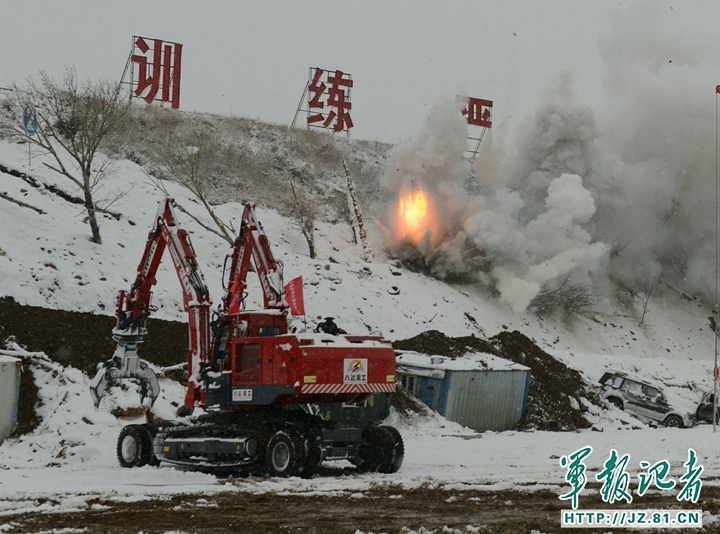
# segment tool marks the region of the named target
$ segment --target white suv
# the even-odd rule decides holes
[[[623,372],[605,372],[600,381],[602,388],[602,397],[615,406],[632,414],[644,421],[651,424],[662,424],[667,427],[692,427],[695,423],[695,414],[693,410],[684,410],[678,406],[669,405],[662,388],[636,378],[631,378]]]

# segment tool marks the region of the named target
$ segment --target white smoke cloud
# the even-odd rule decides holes
[[[655,276],[685,290],[712,296],[715,286],[716,185],[715,170],[716,86],[720,81],[720,64],[706,51],[717,48],[695,40],[694,33],[678,26],[672,16],[655,3],[635,3],[612,19],[611,30],[601,38],[598,49],[606,67],[604,88],[607,101],[593,106],[578,105],[570,73],[560,73],[554,85],[543,92],[544,101],[533,118],[518,128],[514,146],[485,146],[474,166],[481,183],[480,194],[472,194],[462,186],[469,170],[460,158],[467,146],[466,129],[454,101],[435,106],[419,138],[394,150],[384,184],[396,192],[411,184],[422,183],[429,188],[444,222],[441,245],[426,243],[421,254],[439,267],[438,276],[470,269],[463,249],[474,245],[491,263],[489,278],[505,301],[515,310],[525,310],[535,296],[570,277],[580,284],[602,277],[639,291],[647,291]],[[489,279],[484,272],[477,279]]]
[[[614,18],[611,31],[600,40],[600,52],[606,66],[605,83],[609,103],[596,111],[602,135],[586,182],[598,202],[594,235],[616,246],[619,253],[612,258],[611,275],[636,290],[647,291],[655,275],[687,291],[710,295],[714,292],[715,186],[715,87],[720,81],[720,72],[714,46],[698,41],[698,33],[678,25],[670,12],[653,3],[635,5]]]
[[[434,247],[427,238],[416,247],[430,271],[441,278],[464,274],[472,269],[465,258],[471,243],[491,264],[490,276],[503,300],[516,310],[523,310],[550,282],[559,281],[571,275],[584,282],[606,257],[608,247],[601,243],[592,243],[591,235],[581,226],[590,221],[595,211],[595,203],[589,191],[583,188],[581,176],[565,173],[552,178],[550,167],[544,171],[548,182],[543,191],[543,206],[535,217],[528,218],[525,202],[519,192],[500,186],[504,180],[491,176],[492,187],[486,187],[483,193],[471,196],[462,185],[469,172],[469,166],[461,159],[467,148],[467,129],[455,103],[442,102],[434,107],[419,138],[396,148],[389,159],[388,168],[383,183],[401,195],[410,183],[428,188],[437,215],[442,219],[444,231],[442,242]],[[561,124],[562,113],[556,112],[553,120],[560,133],[545,141],[544,159],[560,161],[562,157],[549,158],[549,151],[574,128],[569,124]],[[555,171],[569,165],[552,165]],[[577,161],[570,168],[583,167]],[[535,190],[542,189],[537,181]]]
[[[502,200],[496,203],[497,211],[490,207],[490,203],[465,221],[465,228],[478,247],[494,258],[492,274],[501,298],[517,311],[525,310],[532,300],[551,282],[559,282],[572,275],[576,282],[587,282],[607,258],[609,248],[602,242],[593,243],[591,236],[581,225],[589,222],[595,212],[595,204],[590,192],[583,187],[580,176],[564,173],[550,182],[545,202],[546,210],[523,226],[517,221],[521,201],[518,196],[508,192],[496,195]]]

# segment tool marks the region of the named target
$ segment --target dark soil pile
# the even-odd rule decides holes
[[[545,352],[529,339],[518,331],[500,333],[489,340],[485,340],[471,336],[452,338],[438,331],[428,331],[412,338],[393,342],[393,346],[399,350],[410,350],[426,354],[448,356],[454,358],[473,352],[483,352],[517,362],[531,369],[527,411],[517,425],[517,429],[562,430],[573,430],[590,427],[591,423],[585,419],[580,398],[585,398],[597,404],[601,404],[592,390],[587,386],[578,372],[571,369]],[[574,408],[570,396],[576,400],[580,408]]]
[[[422,416],[431,414],[431,410],[421,401],[412,395],[405,389],[402,387],[398,387],[391,398],[391,405],[397,412],[403,416],[407,416],[413,414],[421,415]]]
[[[115,349],[115,343],[110,336],[116,322],[114,317],[108,316],[20,305],[11,298],[0,298],[0,342],[13,335],[16,342],[31,352],[43,352],[55,361],[65,366],[73,366],[93,377],[97,364],[110,359]],[[160,366],[169,366],[184,363],[188,344],[187,324],[151,318],[148,325],[149,332],[139,350],[142,358]]]
[[[397,350],[408,350],[426,354],[448,356],[454,358],[461,356],[469,352],[479,352],[498,355],[494,346],[486,340],[472,336],[452,338],[436,330],[429,330],[407,340],[393,341],[393,347]]]
[[[545,352],[531,340],[516,330],[512,332],[502,332],[490,339],[500,356],[531,368],[527,410],[517,427],[521,429],[537,428],[543,430],[572,430],[591,427],[591,423],[585,419],[580,399],[585,398],[596,404],[602,405],[594,391],[588,387],[579,372],[568,367]],[[571,396],[578,403],[580,409],[572,407]]]
[[[583,397],[595,402],[595,396],[586,387],[579,373],[569,368],[543,351],[529,339],[519,332],[504,332],[488,340],[470,336],[451,338],[438,331],[428,331],[414,337],[392,343],[396,349],[417,351],[422,353],[458,357],[469,352],[484,352],[514,361],[531,368],[528,409],[518,425],[519,429],[570,430],[590,427],[581,410],[573,408],[569,396],[578,400]],[[16,342],[30,351],[41,351],[60,364],[77,368],[94,377],[97,364],[110,358],[116,346],[110,335],[115,323],[114,317],[20,305],[10,298],[0,298],[0,342],[13,335]],[[187,324],[151,318],[148,325],[149,333],[139,351],[142,358],[162,367],[184,363],[187,349]],[[22,377],[18,424],[15,434],[29,432],[38,425],[35,407],[39,397],[27,366]],[[393,397],[393,405],[401,412],[422,412],[417,403],[400,392]]]
[[[63,365],[77,368],[94,377],[97,364],[109,360],[115,350],[115,343],[110,336],[115,323],[114,317],[20,305],[11,298],[0,298],[0,343],[11,337],[28,351],[45,353],[53,360]],[[188,341],[187,324],[150,318],[149,331],[144,344],[139,349],[142,358],[160,366],[170,366],[185,362]],[[39,401],[38,390],[34,382],[32,372],[28,365],[24,365],[20,386],[21,390],[18,409],[18,424],[12,436],[23,435],[33,431],[39,424],[36,408]]]

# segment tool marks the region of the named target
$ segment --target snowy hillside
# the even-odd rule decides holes
[[[107,412],[108,406],[131,406],[134,400],[117,392],[95,411],[87,392],[88,378],[74,369],[52,371],[52,361],[47,370],[39,379],[43,425],[32,434],[0,444],[0,516],[32,508],[38,498],[52,496],[44,511],[84,510],[97,495],[111,495],[120,500],[195,491],[210,495],[217,492],[356,495],[380,483],[416,488],[429,484],[445,488],[462,487],[495,491],[534,485],[532,489],[559,491],[567,484],[556,459],[590,443],[598,452],[587,467],[597,473],[611,448],[651,461],[670,458],[677,477],[690,447],[695,449],[707,472],[706,484],[716,484],[720,467],[711,425],[684,430],[649,428],[619,410],[602,411],[592,406],[588,414],[595,430],[560,435],[552,432],[487,432],[482,436],[436,416],[417,420],[392,415],[406,442],[405,464],[396,476],[317,477],[308,481],[255,479],[223,482],[212,476],[160,468],[147,486],[137,482],[135,471],[118,468],[112,451],[121,423]],[[598,303],[592,314],[571,319],[540,319],[529,311],[517,312],[480,285],[452,285],[408,270],[384,253],[383,228],[369,222],[372,262],[364,262],[360,245],[353,245],[349,225],[316,222],[317,259],[310,259],[304,239],[295,224],[272,209],[258,208],[258,215],[271,241],[275,257],[284,263],[285,282],[302,275],[308,317],[292,319],[294,327],[313,327],[321,317],[332,316],[347,332],[380,334],[394,341],[434,329],[447,335],[489,337],[505,330],[518,330],[571,367],[578,369],[591,384],[609,367],[622,369],[666,385],[671,395],[693,402],[698,396],[687,386],[690,381],[707,390],[711,387],[713,349],[709,307],[666,286],[658,287],[648,301],[644,294],[627,295],[622,304],[608,299]],[[41,185],[35,187],[18,176],[0,172],[0,192],[26,206],[0,198],[0,295],[13,298],[20,304],[112,315],[117,291],[130,288],[156,208],[163,197],[137,164],[120,160],[117,175],[105,184],[107,197],[118,191],[127,193],[112,208],[122,216],[101,218],[102,245],[92,244],[82,210]],[[181,223],[189,231],[214,302],[219,303],[223,262],[229,250],[227,243],[180,213]],[[40,184],[54,185],[76,195],[61,178],[43,165],[43,157],[34,154],[29,165],[27,147],[0,142],[0,165],[33,177]],[[177,278],[167,261],[162,267],[153,299],[159,318],[183,321],[184,317]],[[171,417],[172,405],[182,394],[177,385],[165,380],[157,412]],[[208,217],[179,186],[166,184],[176,199],[202,221]],[[236,202],[215,206],[220,217],[235,221],[243,208]],[[251,274],[248,307],[260,307],[262,297]],[[716,520],[712,514],[705,514],[706,525]],[[99,362],[111,354],[97,354]]]
[[[317,260],[308,257],[307,246],[297,226],[273,210],[258,208],[258,214],[270,239],[276,257],[285,264],[285,281],[303,276],[308,326],[313,326],[318,318],[331,315],[349,332],[381,334],[390,339],[405,339],[427,330],[438,330],[450,336],[475,335],[488,338],[503,330],[517,330],[534,340],[537,344],[587,374],[588,380],[596,380],[605,364],[633,371],[639,366],[635,359],[652,358],[664,363],[648,365],[648,376],[672,386],[690,380],[709,387],[714,347],[708,319],[712,314],[709,305],[658,282],[649,300],[643,293],[623,295],[623,301],[599,300],[588,317],[578,316],[571,319],[538,318],[531,311],[515,312],[478,284],[450,285],[403,268],[397,260],[388,260],[380,228],[368,220],[373,258],[371,264],[363,261],[360,246],[353,244],[349,225],[316,222]],[[20,304],[113,315],[116,291],[130,287],[148,232],[162,196],[139,166],[126,160],[118,162],[118,173],[107,182],[102,194],[126,193],[111,209],[123,215],[118,220],[106,214],[101,220],[102,245],[91,244],[83,211],[42,186],[34,187],[20,178],[0,172],[0,189],[9,197],[40,209],[43,213],[2,199],[0,258],[0,294],[14,298]],[[189,230],[214,301],[219,303],[223,262],[229,250],[228,244],[180,213],[181,224]],[[35,154],[28,167],[27,147],[0,142],[0,165],[23,172],[41,182],[74,193],[64,179],[43,165],[43,158]],[[158,318],[185,321],[178,284],[170,264],[164,263],[153,295]],[[209,223],[209,218],[181,187],[168,183],[168,190],[195,216]],[[236,222],[243,207],[236,202],[216,206],[222,218]],[[261,293],[251,277],[248,308],[261,306]],[[688,368],[687,360],[693,360],[692,377],[674,370]]]

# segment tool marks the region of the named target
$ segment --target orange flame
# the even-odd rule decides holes
[[[419,188],[416,191],[408,193],[400,197],[398,207],[398,228],[401,239],[409,239],[417,244],[429,231],[431,236],[437,238],[436,225],[433,215],[429,197],[423,189]]]

